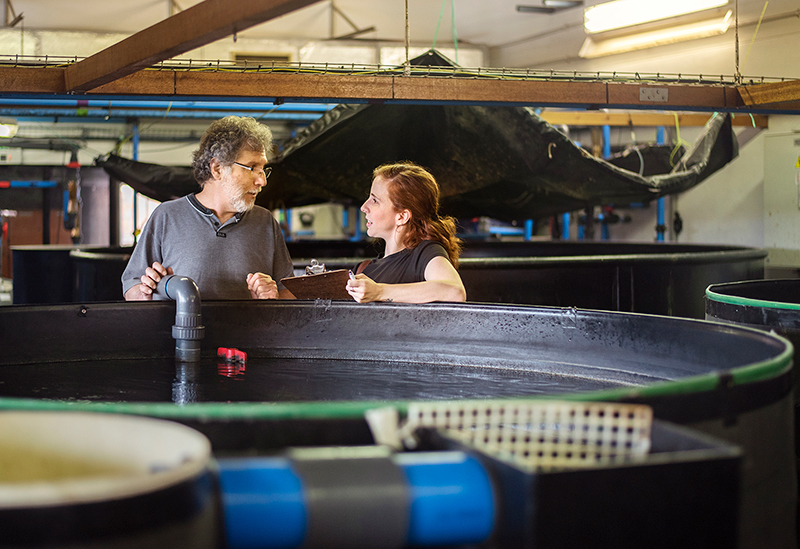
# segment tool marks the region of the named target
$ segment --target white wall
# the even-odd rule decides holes
[[[578,57],[579,47],[564,44],[582,44],[584,32],[582,27],[576,26],[538,39],[490,49],[488,63],[494,67],[523,67],[585,71],[589,72],[602,71],[653,73],[671,73],[717,75],[734,75],[736,66],[735,37],[733,25],[724,35],[593,59],[582,59]],[[800,18],[796,16],[763,23],[756,34],[756,25],[748,25],[739,29],[739,68],[742,75],[796,78],[800,77]]]
[[[235,39],[228,37],[180,55],[175,59],[212,60],[233,60],[236,54],[277,55],[289,57],[290,62],[343,64],[388,65],[399,65],[405,61],[405,47],[391,42],[376,42],[368,43],[352,40],[327,41],[296,39],[268,39],[240,36]],[[27,30],[0,28],[0,51],[5,56],[19,55],[44,57],[85,58],[123,40],[128,34],[69,31]],[[436,49],[465,67],[487,66],[488,49],[482,46],[465,44],[458,47],[458,51],[445,43]],[[430,49],[430,44],[412,44],[409,53],[410,58],[419,55]]]
[[[800,162],[800,117],[781,117],[775,119],[771,125],[771,132],[765,137],[764,156],[764,233],[765,245],[770,253],[768,260],[771,265],[777,266],[800,267],[800,170],[798,162]]]
[[[739,245],[764,247],[763,205],[764,185],[764,140],[769,131],[763,131],[738,150],[740,155],[729,164],[695,187],[686,192],[666,198],[666,223],[668,229],[665,240],[689,243]],[[630,224],[611,226],[611,240],[654,241],[656,237],[657,211],[656,202],[652,202],[648,208],[619,210],[633,217]],[[675,210],[679,213],[683,223],[681,234],[675,234],[671,229]],[[689,133],[687,128],[681,133]]]

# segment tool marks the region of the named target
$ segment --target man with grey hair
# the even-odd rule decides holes
[[[158,283],[165,275],[174,274],[191,278],[197,283],[202,299],[270,299],[295,297],[278,281],[293,274],[293,266],[279,224],[268,209],[255,205],[256,196],[267,183],[271,168],[267,167],[267,155],[273,144],[270,130],[252,118],[229,116],[213,122],[201,139],[200,146],[193,154],[193,173],[201,188],[199,192],[160,204],[153,212],[144,228],[122,277],[123,291],[126,300],[151,300]]]

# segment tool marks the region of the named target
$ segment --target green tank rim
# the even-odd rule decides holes
[[[412,401],[405,400],[391,401],[351,401],[279,403],[275,402],[190,403],[181,405],[172,403],[98,402],[65,402],[24,398],[2,397],[0,401],[0,412],[13,410],[46,411],[76,411],[143,415],[168,419],[210,419],[219,420],[254,419],[286,420],[321,419],[350,419],[362,417],[367,410],[391,406],[404,414]],[[769,359],[728,370],[718,371],[671,381],[658,382],[650,385],[559,395],[542,395],[523,398],[519,397],[476,399],[464,399],[471,402],[480,401],[562,400],[573,401],[616,401],[624,399],[654,398],[680,394],[710,392],[718,388],[723,377],[730,377],[734,386],[774,378],[786,373],[792,368],[793,347],[790,341],[776,334],[771,335],[785,342],[786,347],[783,352]]]
[[[717,302],[731,305],[757,307],[775,309],[796,310],[800,310],[800,304],[796,303],[792,303],[757,299],[738,296],[733,296],[717,292],[711,289],[723,285],[715,284],[707,287],[705,293],[707,299]]]

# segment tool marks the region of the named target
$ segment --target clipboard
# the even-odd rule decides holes
[[[289,277],[281,279],[281,283],[298,299],[319,299],[342,300],[352,300],[353,298],[347,292],[345,288],[350,275],[350,271],[346,269],[338,269],[317,274]]]

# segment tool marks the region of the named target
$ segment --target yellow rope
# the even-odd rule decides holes
[[[751,50],[754,42],[759,30],[761,24],[767,8],[769,0],[766,0],[759,19],[755,30],[749,46],[743,63],[742,68],[746,65]]]
[[[671,153],[669,159],[671,167],[675,165],[674,156],[679,149],[680,149],[681,145],[685,145],[687,148],[691,146],[688,142],[685,141],[681,138],[680,133],[679,118],[677,113],[673,113],[675,121],[676,135],[676,144]]]

